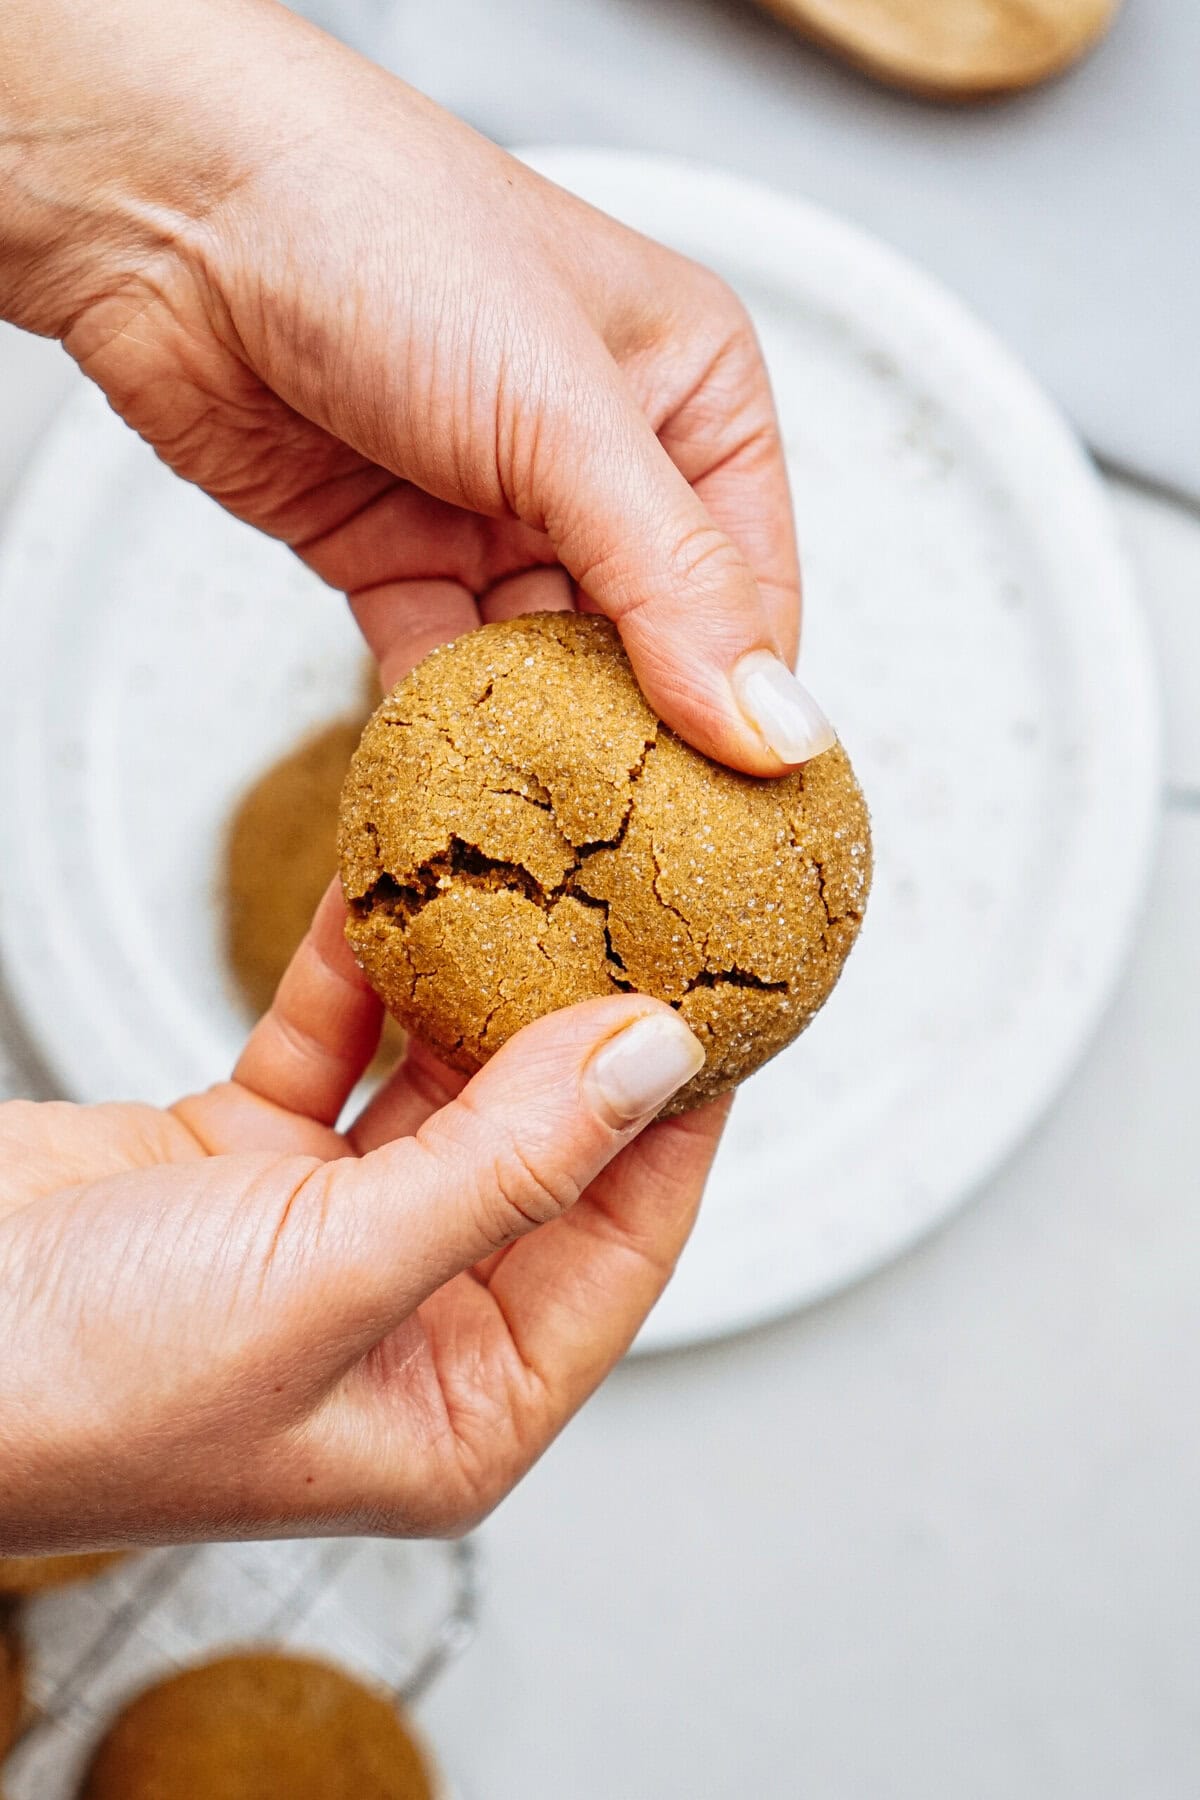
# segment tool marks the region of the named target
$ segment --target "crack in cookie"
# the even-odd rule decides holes
[[[387,697],[365,730],[342,793],[340,857],[353,952],[390,1009],[460,1070],[473,1071],[524,1023],[558,1006],[614,992],[648,992],[676,1007],[706,1044],[707,1062],[669,1110],[698,1103],[734,1085],[803,1030],[831,991],[861,923],[870,880],[870,840],[865,804],[841,746],[775,782],[756,779],[710,762],[654,719],[638,689],[615,629],[604,619],[557,612],[483,627],[433,653]]]

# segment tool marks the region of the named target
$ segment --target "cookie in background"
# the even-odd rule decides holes
[[[0,1608],[0,1762],[5,1757],[15,1740],[23,1706],[23,1658],[14,1609]]]
[[[27,1596],[74,1583],[93,1579],[124,1559],[126,1552],[101,1552],[55,1556],[15,1557],[0,1557],[0,1595]]]
[[[246,1800],[436,1800],[438,1790],[427,1757],[387,1694],[322,1661],[265,1651],[226,1657],[183,1671],[137,1696],[112,1725],[94,1755],[80,1791],[80,1800]]]
[[[363,726],[381,697],[373,668],[364,678],[362,699],[356,712],[309,733],[258,777],[240,799],[229,823],[220,880],[228,967],[251,1020],[268,1010],[279,981],[306,932],[321,897],[337,869],[337,819],[342,782]],[[390,1017],[386,1022],[372,1072],[382,1075],[399,1060],[405,1043],[402,1030]]]

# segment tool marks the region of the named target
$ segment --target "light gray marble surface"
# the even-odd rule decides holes
[[[747,0],[442,0],[299,0],[299,4],[501,141],[616,145],[702,158],[827,204],[870,228],[942,276],[1015,346],[1092,442],[1128,465],[1200,494],[1200,362],[1194,330],[1200,311],[1200,105],[1200,7],[1192,0],[1127,0],[1108,41],[1063,81],[984,109],[933,107],[874,86],[799,41]]]
[[[1143,578],[1166,683],[1168,796],[1154,889],[1132,965],[1100,1036],[1055,1112],[952,1227],[879,1277],[805,1316],[731,1343],[622,1368],[483,1532],[489,1586],[480,1641],[428,1698],[422,1713],[466,1800],[930,1800],[1195,1800],[1200,1751],[1195,1619],[1200,1608],[1200,1468],[1193,1415],[1200,1378],[1197,1070],[1200,1063],[1200,522],[1184,511],[1117,487],[1117,505]],[[0,329],[0,507],[72,373],[56,350]]]

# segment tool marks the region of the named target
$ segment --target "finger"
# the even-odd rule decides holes
[[[465,510],[456,497],[440,498],[411,483],[389,478],[383,492],[346,488],[341,513],[322,517],[320,529],[306,536],[290,535],[287,542],[330,585],[347,593],[391,582],[432,579],[455,581],[477,595],[504,577],[556,559],[545,535],[513,518],[485,516],[484,512]],[[387,443],[372,445],[372,451],[388,452]]]
[[[336,879],[325,892],[309,931],[285,972],[271,1007],[252,1033],[234,1071],[234,1083],[288,1112],[333,1125],[377,1046],[383,1008],[355,963],[344,938],[345,909],[340,886]]]
[[[408,482],[387,477],[383,492],[363,488],[371,471],[366,469],[360,481],[324,497],[319,530],[306,536],[289,535],[290,546],[329,584],[345,592],[390,686],[431,649],[479,623],[473,599],[508,577],[556,560],[545,536],[512,518],[493,518],[463,509]],[[344,511],[330,510],[340,493]]]
[[[446,580],[387,581],[349,594],[352,613],[380,669],[380,678],[385,694],[433,649],[477,626],[481,620],[472,594],[458,582]]]
[[[789,663],[794,665],[799,648],[801,585],[789,480],[769,381],[752,332],[736,338],[709,369],[703,383],[659,425],[659,440],[716,522],[736,544],[752,569],[776,643]]]
[[[409,1037],[403,1060],[368,1102],[347,1134],[348,1143],[361,1156],[397,1138],[414,1135],[431,1115],[457,1097],[466,1083],[468,1077],[448,1068],[420,1039]]]
[[[728,1109],[727,1099],[679,1118],[652,1124],[595,1177],[583,1198],[559,1219],[519,1238],[439,1289],[370,1352],[337,1386],[337,1405],[322,1414],[325,1447],[372,1527],[440,1534],[485,1514],[524,1473],[627,1349],[667,1282],[688,1236]],[[400,1398],[423,1423],[417,1442],[396,1443]],[[406,1516],[403,1476],[420,1466],[422,1498],[415,1517]]]
[[[542,611],[572,611],[574,603],[572,582],[564,569],[550,567],[523,571],[493,585],[479,601],[479,611],[483,621],[489,623]]]
[[[613,363],[604,373],[591,369],[589,389],[558,400],[569,411],[540,423],[529,506],[543,521],[561,559],[591,600],[617,624],[643,690],[656,713],[705,753],[755,773],[771,775],[820,753],[835,741],[828,721],[785,662],[752,568],[663,448]]]
[[[801,617],[801,580],[789,488],[778,441],[769,438],[741,444],[711,472],[696,479],[696,491],[714,519],[736,542],[752,568],[776,642],[786,662],[794,668],[800,647]]]
[[[376,1149],[358,1161],[329,1164],[319,1200],[344,1246],[361,1245],[362,1256],[339,1255],[337,1280],[357,1323],[360,1352],[392,1328],[440,1286],[505,1244],[564,1214],[598,1173],[703,1062],[702,1048],[677,1014],[664,1005],[633,995],[590,1002],[549,1015],[519,1032],[415,1137]]]
[[[603,1171],[581,1202],[548,1231],[514,1243],[486,1271],[488,1293],[500,1311],[518,1358],[551,1393],[555,1414],[551,1429],[556,1432],[627,1349],[668,1282],[692,1228],[704,1186],[729,1111],[732,1095],[703,1108],[653,1125]]]

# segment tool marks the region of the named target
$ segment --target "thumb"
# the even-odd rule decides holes
[[[347,1287],[357,1326],[370,1342],[404,1318],[447,1281],[526,1233],[564,1214],[605,1166],[703,1065],[704,1049],[677,1013],[666,1005],[632,995],[588,1002],[549,1015],[523,1029],[465,1086],[458,1097],[429,1118],[415,1136],[327,1166],[331,1208],[344,1241],[363,1247]]]
[[[831,747],[835,734],[820,708],[781,658],[752,569],[662,447],[616,365],[591,363],[588,392],[559,392],[550,430],[541,429],[530,510],[541,519],[559,557],[594,606],[616,622],[645,696],[656,713],[703,753],[756,774],[774,775]]]

